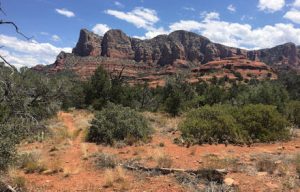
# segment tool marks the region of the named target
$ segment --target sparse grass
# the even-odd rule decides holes
[[[126,173],[124,169],[122,167],[118,166],[114,169],[109,169],[105,170],[104,177],[105,181],[104,186],[106,188],[112,187],[116,185],[118,185],[121,191],[122,190],[128,190],[129,184],[126,180]]]
[[[46,122],[49,131],[50,131],[51,140],[53,140],[53,142],[57,144],[62,142],[66,140],[67,139],[71,139],[72,137],[72,136],[68,131],[63,122],[59,118],[55,117],[50,119]]]
[[[298,154],[297,154],[295,158],[296,172],[297,173],[299,178],[300,178],[300,153]]]
[[[268,172],[269,174],[273,174],[277,168],[277,165],[272,159],[262,158],[263,159],[259,159],[256,163],[256,165],[257,171],[262,172]]]
[[[18,189],[18,190],[23,192],[26,191],[26,180],[25,178],[21,176],[17,176],[17,177],[12,178],[12,183],[15,184],[13,185],[17,187],[14,187]]]
[[[219,184],[215,182],[212,182],[208,183],[208,184],[205,189],[205,192],[236,192],[239,190],[232,187],[228,186],[224,184]]]
[[[68,139],[72,139],[72,135],[65,126],[63,123],[61,126],[54,128],[53,128],[51,132],[52,132],[52,137],[54,142],[56,143],[60,143]]]
[[[104,176],[105,182],[104,187],[112,187],[114,182],[114,178],[113,171],[110,169],[106,169],[108,170],[105,170]]]
[[[101,169],[106,168],[115,168],[117,166],[118,162],[118,161],[115,155],[110,154],[106,153],[101,153],[93,155],[95,156],[95,163],[96,167]]]
[[[51,161],[50,160],[48,167],[49,171],[53,174],[60,172],[63,172],[62,163],[60,159],[55,159]]]
[[[73,140],[77,138],[80,134],[82,131],[82,129],[76,129],[71,135],[71,136]]]
[[[172,166],[173,160],[172,161],[171,157],[164,153],[160,151],[158,151],[155,153],[154,160],[156,161],[157,165],[157,167],[162,168],[170,168]]]
[[[207,154],[209,155],[204,156],[202,160],[203,160],[201,167],[208,169],[225,169],[234,168],[236,172],[237,167],[238,159],[230,157],[223,158],[219,158],[217,155],[211,154]]]
[[[40,161],[40,153],[36,151],[32,151],[30,152],[24,152],[19,155],[17,162],[17,166],[25,171],[25,173],[40,173],[46,170],[46,166]]]
[[[163,113],[143,112],[143,116],[147,119],[149,120],[149,121],[155,129],[162,133],[171,132],[177,130],[179,122],[183,119],[180,117],[170,117],[168,114],[164,113]]]
[[[82,159],[85,160],[87,160],[89,156],[88,149],[88,147],[86,143],[81,143],[80,148],[81,146],[81,151],[83,155]]]

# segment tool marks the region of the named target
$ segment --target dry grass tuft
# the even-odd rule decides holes
[[[114,169],[109,169],[105,170],[104,179],[105,177],[105,182],[104,187],[107,188],[115,186],[115,185],[120,187],[121,190],[125,190],[128,189],[129,184],[130,183],[126,182],[126,173],[124,169],[122,167],[118,166]]]
[[[45,165],[40,159],[41,154],[40,153],[39,151],[30,151],[28,152],[24,152],[19,155],[17,162],[17,166],[25,171],[25,173],[40,173],[46,170],[47,169]]]
[[[213,154],[209,154],[205,156],[204,156],[202,160],[203,160],[201,167],[207,169],[228,169],[230,168],[235,170],[233,171],[237,171],[238,163],[238,159],[230,157],[223,158],[219,158],[217,155]]]
[[[115,155],[110,154],[106,153],[97,153],[99,154],[94,154],[96,167],[101,169],[106,168],[115,168],[117,166],[118,162],[118,161]]]
[[[154,153],[156,155],[153,157],[157,164],[157,167],[162,168],[170,168],[172,166],[173,162],[173,161],[169,155],[167,155],[164,153],[158,150],[158,151]]]

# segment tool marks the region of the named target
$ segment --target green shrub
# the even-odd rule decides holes
[[[9,165],[11,164],[14,158],[16,153],[15,146],[15,142],[9,138],[6,138],[1,136],[0,143],[0,171],[6,170],[8,166]],[[1,130],[1,126],[0,128]]]
[[[87,140],[91,142],[102,143],[113,145],[117,141],[123,141],[128,144],[132,144],[140,140],[145,142],[149,137],[152,131],[144,117],[135,111],[127,107],[122,106],[109,103],[104,109],[97,113],[94,119],[92,120],[90,129],[87,136]]]
[[[180,125],[180,129],[184,138],[190,138],[194,139],[197,143],[218,142],[222,143],[227,142],[236,143],[240,141],[244,140],[245,135],[242,130],[240,125],[236,121],[234,117],[230,114],[229,110],[230,106],[220,105],[213,106],[205,106],[201,108],[193,110],[188,113],[185,121]]]
[[[228,105],[223,105],[205,106],[201,108],[190,111],[187,115],[185,120],[179,125],[183,138],[195,142],[200,143],[237,143],[241,144],[256,141],[263,142],[267,142],[281,140],[285,140],[289,138],[289,132],[287,128],[289,124],[287,120],[277,111],[275,106],[273,106],[258,104],[260,105],[249,105],[239,108]]]
[[[242,127],[242,129],[246,131],[252,140],[257,140],[257,139],[261,142],[268,142],[272,141],[285,140],[289,138],[289,132],[287,128],[289,124],[285,117],[277,111],[275,106],[265,105],[259,104],[257,105],[247,105],[233,113],[233,114],[239,123]]]
[[[286,117],[287,115],[288,120],[300,128],[300,101],[289,101],[291,102],[287,103],[285,111]]]

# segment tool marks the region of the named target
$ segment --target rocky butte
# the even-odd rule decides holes
[[[215,77],[219,78],[227,76],[230,79],[236,79],[240,75],[245,79],[257,78],[255,79],[277,78],[276,71],[290,69],[300,71],[300,48],[292,43],[283,44],[270,49],[266,49],[250,51],[242,49],[225,46],[220,44],[214,43],[207,38],[194,33],[181,30],[173,32],[168,35],[160,35],[152,39],[142,40],[130,37],[120,30],[110,30],[101,37],[85,29],[82,29],[76,46],[71,53],[61,52],[57,57],[56,63],[46,66],[37,65],[33,69],[47,73],[56,73],[62,71],[71,71],[77,74],[83,79],[90,77],[94,72],[98,66],[102,66],[113,74],[119,74],[122,70],[122,76],[130,83],[142,83],[146,82],[153,87],[158,86],[163,86],[167,76],[173,75],[181,72],[186,74],[189,82],[196,82],[202,79],[206,80]]]

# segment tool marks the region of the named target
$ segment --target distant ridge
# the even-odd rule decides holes
[[[124,68],[124,76],[130,82],[142,82],[146,81],[158,85],[163,84],[163,77],[177,73],[179,71],[184,71],[189,74],[191,80],[196,81],[204,77],[209,79],[213,76],[221,77],[226,75],[232,78],[236,78],[236,72],[241,73],[244,78],[255,78],[262,79],[271,77],[276,78],[275,71],[290,69],[300,71],[300,48],[292,43],[288,43],[271,48],[251,51],[227,46],[211,42],[208,38],[202,36],[195,33],[181,30],[172,32],[168,35],[160,35],[152,39],[142,40],[130,37],[120,30],[110,30],[103,35],[105,36],[99,36],[85,29],[82,29],[76,46],[71,53],[60,53],[55,63],[48,66],[37,66],[32,69],[49,73],[53,73],[64,70],[72,70],[83,78],[91,76],[97,67],[101,65],[108,70],[116,73]],[[217,68],[210,65],[216,61],[219,65]],[[215,69],[209,71],[210,66]],[[227,67],[230,63],[232,68]],[[200,69],[205,67],[205,71]]]

